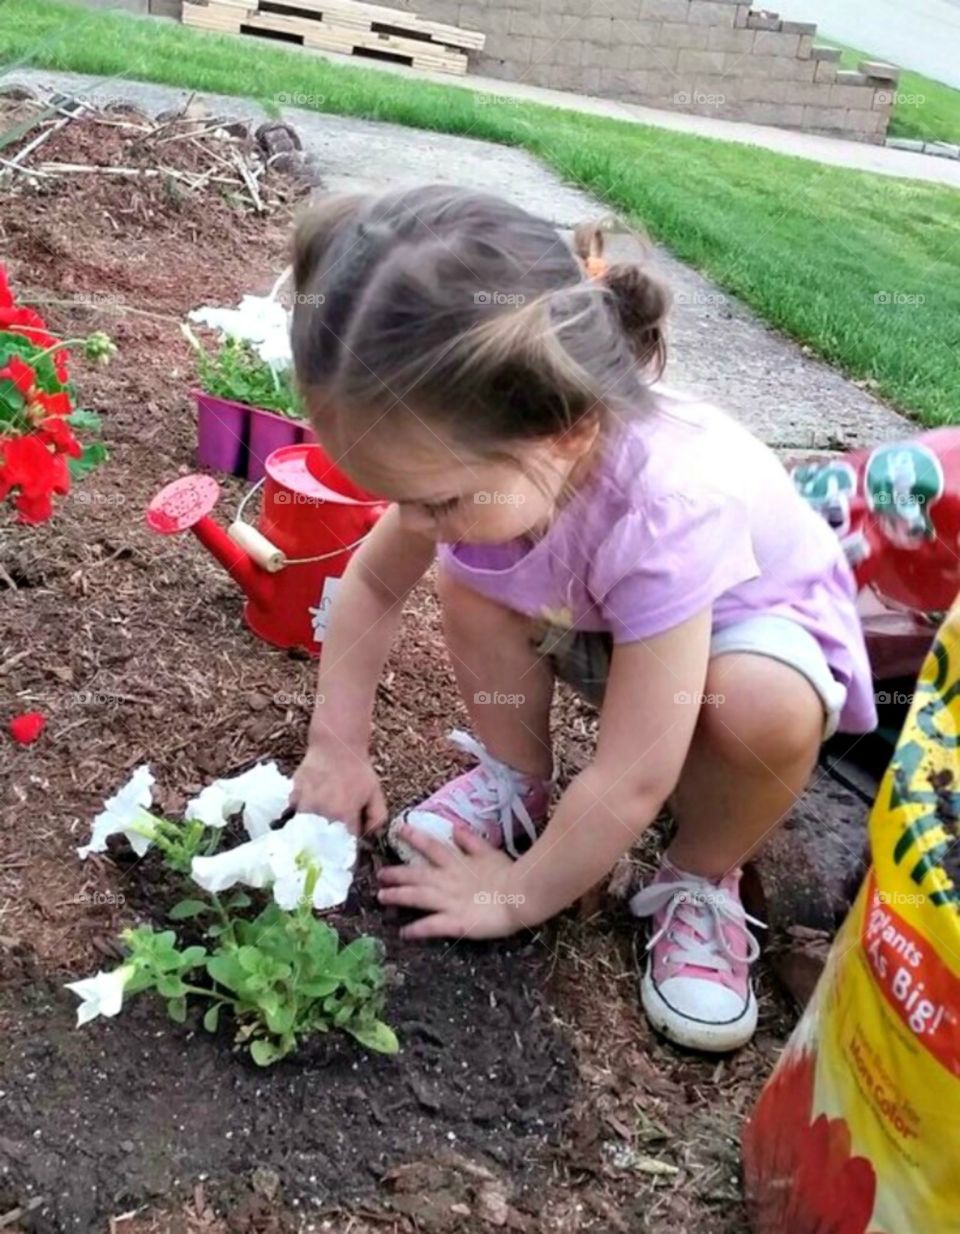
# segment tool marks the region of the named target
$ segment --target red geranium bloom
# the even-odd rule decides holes
[[[52,493],[66,494],[69,490],[69,473],[64,456],[53,453],[38,435],[32,433],[21,437],[0,438],[0,501],[4,500],[14,488],[18,490],[15,502],[21,522],[36,523],[44,521],[52,515]]]
[[[20,744],[29,744],[37,740],[46,725],[46,717],[41,713],[35,712],[21,714],[11,719],[9,726],[10,733],[14,740]]]
[[[5,366],[0,369],[0,379],[5,379],[13,383],[16,388],[24,397],[28,398],[36,384],[36,373],[32,367],[21,360],[19,356],[13,354]]]
[[[83,450],[80,444],[76,439],[70,426],[62,416],[52,415],[41,421],[37,427],[37,434],[44,443],[52,445],[58,452],[77,458],[82,456]]]
[[[814,1079],[814,1055],[806,1050],[784,1057],[762,1094],[743,1134],[744,1176],[753,1227],[758,1234],[868,1234],[875,1203],[876,1181],[872,1165],[866,1158],[851,1156],[850,1132],[844,1119],[821,1115],[811,1123]]]
[[[9,307],[14,303],[9,288],[5,267],[0,263],[0,309]]]

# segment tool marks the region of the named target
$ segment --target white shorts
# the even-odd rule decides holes
[[[824,741],[836,733],[847,692],[846,687],[833,676],[822,647],[807,629],[788,618],[772,614],[760,614],[714,632],[711,639],[710,658],[727,653],[743,652],[767,656],[793,667],[809,681],[821,699],[824,710]],[[557,676],[572,686],[588,700],[599,706],[602,701],[613,645],[610,633],[566,630],[546,625],[535,643],[538,652],[550,658]]]

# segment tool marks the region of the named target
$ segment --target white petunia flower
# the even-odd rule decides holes
[[[196,820],[209,827],[222,828],[228,817],[242,808],[244,825],[251,838],[256,839],[269,831],[270,825],[287,809],[293,781],[281,773],[273,761],[259,764],[236,777],[218,780],[208,786],[186,806],[184,817],[187,821]]]
[[[82,1000],[77,1009],[77,1023],[78,1027],[101,1015],[108,1017],[117,1015],[122,1007],[124,986],[135,971],[135,965],[125,965],[110,972],[100,971],[92,977],[65,984],[65,988],[74,991]]]
[[[208,892],[219,893],[239,883],[257,889],[272,885],[276,904],[285,909],[296,909],[304,893],[310,867],[318,872],[312,895],[313,906],[318,909],[333,907],[346,899],[352,879],[357,847],[355,838],[344,825],[313,814],[297,814],[280,829],[269,832],[235,848],[207,857],[194,857],[191,869],[194,880]]]
[[[224,334],[249,344],[276,373],[289,368],[292,361],[290,334],[291,315],[273,296],[263,297],[245,295],[236,309],[206,306],[190,311],[187,315],[190,320],[219,330]]]
[[[316,814],[303,813],[293,816],[278,835],[283,835],[283,846],[274,856],[275,881],[273,891],[275,901],[281,908],[294,909],[304,894],[309,865],[318,871],[312,895],[313,908],[318,909],[332,908],[346,899],[352,881],[357,849],[357,839],[342,822],[332,822]]]
[[[93,821],[91,838],[88,844],[77,849],[80,858],[85,859],[92,852],[105,852],[107,847],[107,840],[111,835],[123,833],[138,856],[143,856],[150,846],[154,821],[146,811],[152,802],[152,785],[156,782],[148,765],[140,765],[126,785],[104,803],[104,809]]]

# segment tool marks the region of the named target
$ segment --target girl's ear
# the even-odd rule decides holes
[[[574,462],[585,456],[595,445],[601,429],[601,414],[595,410],[585,415],[567,430],[553,438],[552,445],[555,451],[566,460]]]

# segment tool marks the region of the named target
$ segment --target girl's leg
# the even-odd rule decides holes
[[[676,1043],[714,1052],[738,1048],[750,1039],[757,1023],[757,1005],[750,978],[750,966],[758,953],[739,896],[740,865],[785,816],[807,786],[823,735],[825,711],[819,694],[799,671],[771,657],[734,651],[711,658],[695,735],[671,805],[678,828],[655,882],[633,897],[635,913],[653,918],[641,991],[643,1005],[653,1024]]]
[[[454,743],[477,760],[475,766],[447,783],[417,805],[400,813],[393,821],[388,834],[396,852],[405,861],[422,860],[397,831],[401,822],[452,845],[453,825],[463,822],[496,846],[502,844],[515,855],[517,841],[524,834],[532,841],[538,826],[545,821],[552,787],[553,763],[548,714],[553,691],[553,671],[549,659],[538,654],[533,646],[533,623],[453,581],[441,572],[438,580],[446,638],[459,688],[479,742],[467,734],[453,733]]]
[[[532,641],[533,626],[529,619],[489,600],[439,572],[438,588],[443,607],[444,632],[460,691],[470,716],[473,729],[491,755],[523,773],[547,779],[552,775],[553,762],[549,723],[549,713],[555,681],[549,658],[537,654]]]
[[[792,667],[770,657],[745,653],[727,653],[711,659],[705,689],[706,698],[682,774],[670,804],[678,829],[667,856],[678,868],[709,878],[719,878],[741,865],[783,819],[807,787],[822,741],[824,718],[822,701],[808,680]]]

